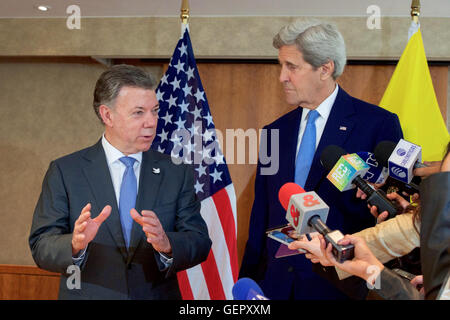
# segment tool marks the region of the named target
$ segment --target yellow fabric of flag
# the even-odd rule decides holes
[[[412,142],[422,147],[422,161],[433,161],[442,160],[443,154],[450,139],[449,133],[439,108],[432,82],[427,62],[420,27],[411,37],[398,63],[391,79],[380,103],[380,106],[398,115],[399,117],[405,140]]]

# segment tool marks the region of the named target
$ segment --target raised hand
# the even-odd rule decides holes
[[[74,256],[78,254],[80,250],[84,249],[95,237],[101,224],[107,219],[111,212],[111,206],[108,205],[104,207],[100,214],[94,219],[91,218],[91,205],[89,202],[82,210],[79,218],[75,221],[74,230],[72,236],[72,255]]]
[[[138,223],[142,228],[147,238],[147,242],[151,244],[156,251],[171,255],[172,249],[168,238],[157,216],[153,211],[149,210],[142,210],[142,217],[134,208],[129,211],[134,221]]]

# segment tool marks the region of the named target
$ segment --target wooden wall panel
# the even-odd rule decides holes
[[[56,300],[58,296],[60,277],[59,273],[54,273],[43,270],[36,267],[29,266],[7,265],[0,265],[0,300]]]
[[[395,69],[395,65],[347,65],[342,76],[338,79],[338,83],[350,94],[361,99],[374,104],[379,104],[391,77]],[[438,103],[445,122],[447,118],[447,96],[448,66],[431,66],[429,68]]]

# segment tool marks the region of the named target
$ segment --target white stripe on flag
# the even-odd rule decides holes
[[[234,224],[235,224],[236,240],[237,238],[237,207],[236,195],[233,182],[224,188],[227,192],[233,212]]]
[[[194,300],[210,300],[210,298],[205,278],[200,264],[186,270]]]

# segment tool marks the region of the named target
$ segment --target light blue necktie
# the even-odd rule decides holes
[[[295,183],[304,188],[314,156],[316,145],[316,129],[315,122],[319,114],[316,110],[311,110],[308,115],[308,119],[297,156],[295,167]]]
[[[136,200],[137,194],[137,182],[135,174],[133,169],[133,165],[136,159],[129,157],[123,157],[119,159],[126,167],[126,169],[123,175],[122,182],[120,190],[119,211],[120,215],[120,219],[124,238],[127,248],[129,247],[132,226],[133,220],[130,214],[130,210],[135,207]]]

